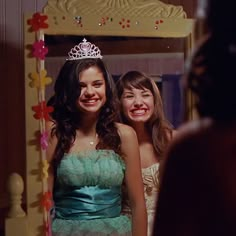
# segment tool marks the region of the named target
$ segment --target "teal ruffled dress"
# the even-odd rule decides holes
[[[57,176],[54,185],[54,191],[53,195],[55,206],[55,216],[52,223],[52,232],[53,236],[93,236],[97,235],[102,236],[108,235],[127,236],[132,235],[131,230],[131,224],[130,219],[126,216],[121,214],[121,188],[124,178],[125,164],[121,157],[112,150],[92,150],[75,153],[65,154],[57,170]]]

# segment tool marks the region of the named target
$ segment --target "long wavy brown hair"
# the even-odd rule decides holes
[[[121,141],[115,123],[118,119],[118,101],[113,80],[108,72],[104,63],[101,59],[83,59],[81,60],[66,61],[60,71],[54,86],[54,94],[49,101],[48,104],[54,107],[54,111],[51,115],[55,125],[54,126],[51,135],[56,135],[58,141],[53,158],[55,166],[59,164],[64,154],[69,151],[76,137],[76,131],[80,125],[80,112],[77,106],[77,101],[80,95],[79,75],[83,71],[91,67],[97,67],[103,74],[105,80],[106,92],[106,102],[101,109],[96,126],[96,131],[98,135],[99,141],[95,149],[111,149],[120,154],[120,147]]]
[[[154,97],[154,111],[150,119],[145,124],[149,133],[152,138],[153,145],[155,150],[160,159],[163,155],[164,151],[172,136],[172,126],[166,118],[164,114],[162,101],[160,93],[158,88],[155,82],[145,74],[138,71],[130,71],[120,77],[116,84],[118,97],[120,100],[125,88],[130,89],[133,87],[139,89],[149,89]],[[123,122],[129,125],[129,123],[121,109],[121,118]]]

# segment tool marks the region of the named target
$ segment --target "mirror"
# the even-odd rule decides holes
[[[176,76],[179,77],[184,71],[184,61],[190,52],[194,42],[193,29],[194,19],[188,19],[182,7],[165,4],[157,0],[88,0],[84,1],[74,0],[49,0],[40,15],[45,17],[36,19],[36,24],[48,23],[48,27],[44,27],[34,31],[29,31],[29,19],[35,18],[33,14],[25,15],[24,23],[25,65],[25,105],[26,127],[26,145],[27,171],[26,180],[27,202],[26,206],[27,210],[28,224],[32,235],[41,235],[48,221],[48,211],[39,211],[40,197],[47,192],[46,173],[48,168],[45,162],[45,149],[36,145],[38,141],[36,133],[44,134],[45,118],[34,119],[32,108],[48,99],[51,89],[48,85],[36,88],[29,87],[30,75],[36,71],[42,80],[42,70],[46,69],[48,77],[56,78],[59,67],[70,48],[79,42],[81,38],[86,37],[100,48],[111,72],[114,76],[118,76],[129,69],[138,69],[146,72],[161,85],[164,103],[170,104],[169,97],[164,94],[172,85],[164,85],[164,80],[168,82]],[[40,60],[34,57],[29,49],[35,42],[40,40],[44,41],[49,49],[45,60]],[[187,104],[191,104],[191,95],[183,100]],[[168,108],[166,112],[172,112],[172,108]],[[38,167],[42,166],[43,175]],[[191,113],[187,114],[191,118]]]
[[[165,113],[168,119],[176,129],[182,123],[183,105],[183,92],[180,80],[184,71],[185,45],[185,38],[166,38],[144,37],[110,36],[86,36],[86,39],[90,42],[95,42],[98,47],[100,48],[105,62],[114,79],[117,80],[120,76],[128,71],[133,70],[143,71],[156,81],[161,92]],[[45,35],[45,43],[49,50],[45,62],[45,67],[48,74],[53,80],[52,84],[46,87],[46,101],[52,96],[54,82],[59,72],[59,70],[65,61],[69,50],[75,45],[82,41],[84,37],[73,35]]]

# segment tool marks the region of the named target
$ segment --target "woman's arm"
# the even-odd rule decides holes
[[[121,150],[124,155],[124,159],[126,164],[125,180],[129,197],[131,207],[132,215],[132,235],[137,236],[147,236],[147,216],[145,203],[143,182],[142,179],[141,171],[140,156],[138,142],[136,134],[134,130],[130,127],[122,124],[118,124],[118,128],[121,139]]]

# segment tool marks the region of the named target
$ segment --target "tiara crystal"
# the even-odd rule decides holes
[[[102,57],[100,49],[95,45],[89,42],[84,38],[82,42],[72,48],[68,54],[69,58],[66,60],[76,60],[90,58],[99,58],[101,59]]]

